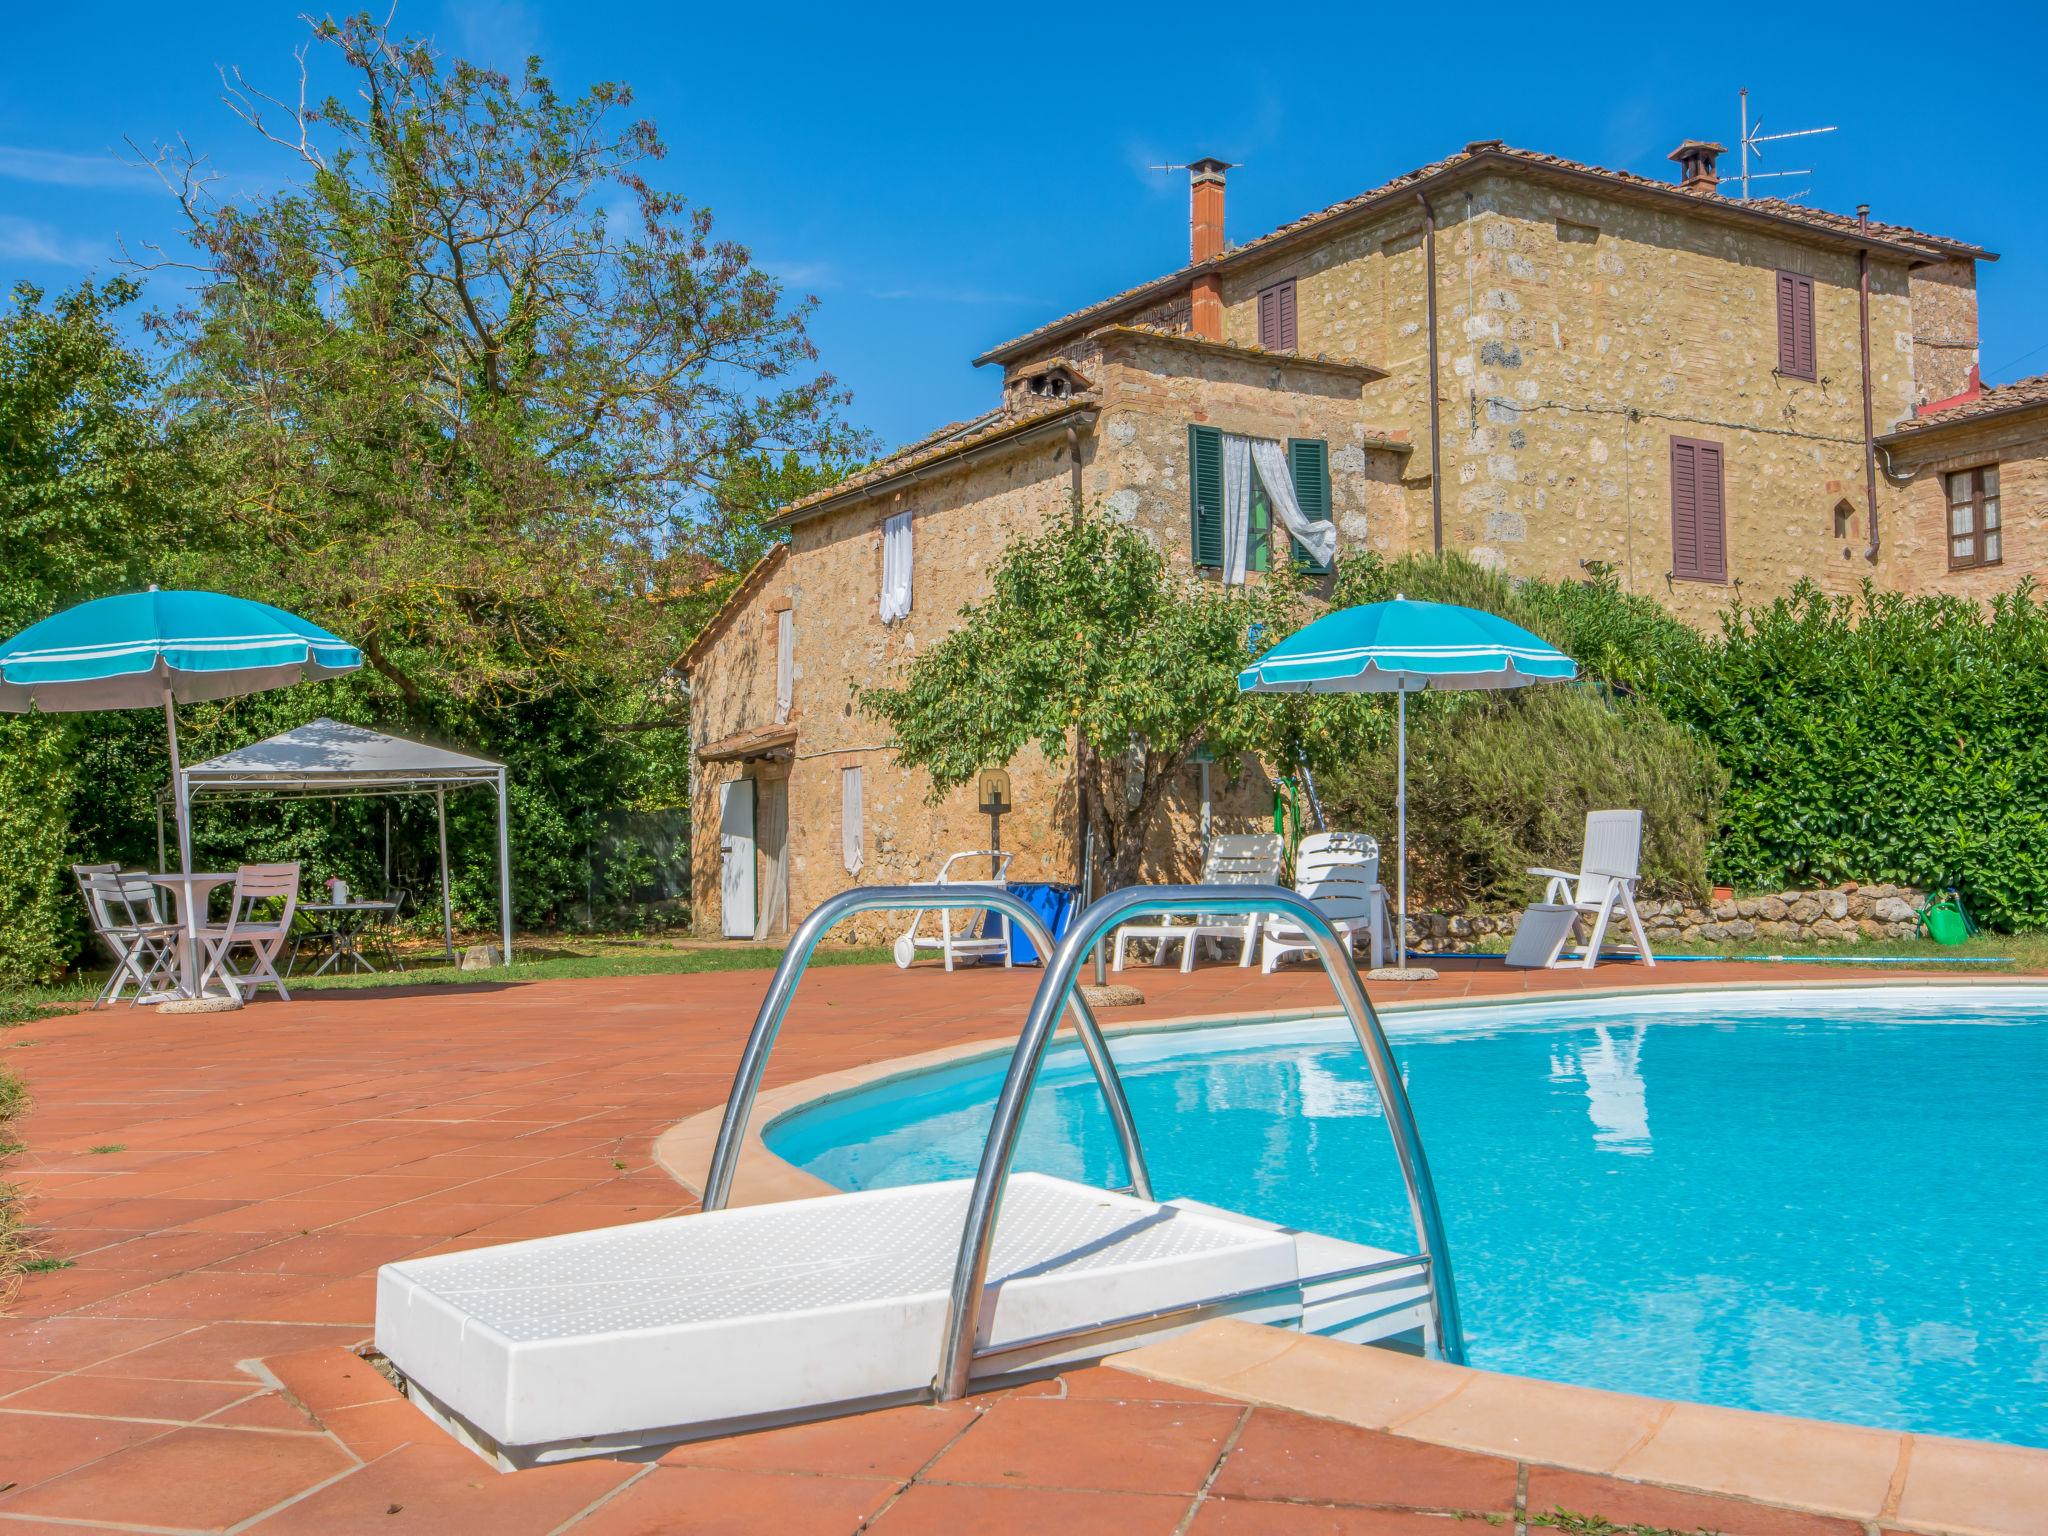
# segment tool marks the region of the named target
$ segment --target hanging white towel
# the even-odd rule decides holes
[[[1319,565],[1328,566],[1335,556],[1337,545],[1336,529],[1332,522],[1310,520],[1303,512],[1295,495],[1290,469],[1281,445],[1274,440],[1254,439],[1251,443],[1251,456],[1273,509],[1295,543],[1309,552]]]
[[[1223,547],[1222,582],[1227,585],[1242,585],[1246,578],[1249,545],[1252,459],[1252,440],[1239,435],[1226,433],[1221,436],[1223,481]]]
[[[911,612],[912,576],[912,513],[906,510],[886,519],[883,526],[883,566],[880,602],[880,617],[884,623],[891,623]]]

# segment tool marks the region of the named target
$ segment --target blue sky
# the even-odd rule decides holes
[[[1747,84],[1766,130],[1836,123],[1840,133],[1778,147],[1771,164],[1813,166],[1811,201],[1976,241],[2004,258],[1981,269],[1983,358],[1992,383],[2048,369],[2048,198],[2042,191],[2044,9],[1993,4],[1776,8],[1463,6],[1437,27],[1418,8],[1215,6],[894,7],[555,3],[551,0],[400,0],[399,22],[454,53],[506,66],[537,50],[565,90],[605,77],[627,81],[672,148],[654,179],[713,207],[722,231],[822,303],[813,329],[827,364],[856,392],[852,416],[892,444],[992,404],[996,380],[970,357],[1056,314],[1179,265],[1186,257],[1186,176],[1146,168],[1212,153],[1243,164],[1229,182],[1228,234],[1240,241],[1484,137],[1665,177],[1667,151],[1687,135],[1734,141],[1738,88]],[[260,187],[281,167],[220,104],[216,65],[240,65],[253,81],[288,88],[303,27],[291,2],[191,6],[79,4],[14,8],[0,68],[0,280],[59,285],[112,267],[117,244],[173,237],[172,209],[153,181],[118,164],[120,140],[186,136],[233,181]]]

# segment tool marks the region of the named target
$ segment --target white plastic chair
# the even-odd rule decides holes
[[[73,866],[93,929],[114,957],[115,968],[92,1006],[111,1006],[131,982],[136,986],[135,1003],[169,995],[170,988],[158,985],[175,967],[179,938],[178,924],[164,920],[157,902],[158,888],[143,875],[119,873],[118,866]]]
[[[1386,945],[1391,941],[1385,890],[1378,877],[1380,853],[1376,839],[1363,833],[1327,832],[1304,836],[1296,852],[1295,891],[1313,901],[1347,944],[1362,933],[1368,936],[1372,968],[1384,966]],[[1293,952],[1313,952],[1315,946],[1305,930],[1277,914],[1267,917],[1262,948],[1262,971],[1270,974],[1283,956]]]
[[[233,887],[228,918],[224,924],[199,926],[196,936],[205,957],[197,988],[202,993],[216,975],[238,997],[267,985],[274,986],[283,1000],[290,1001],[288,990],[275,962],[291,931],[300,884],[300,864],[240,865]],[[230,953],[238,947],[247,947],[252,959],[246,970],[237,972],[230,963]],[[273,918],[257,915],[260,904],[281,900],[281,914]]]
[[[946,971],[952,972],[957,957],[1001,956],[1005,969],[1013,967],[1009,920],[1004,914],[984,914],[985,921],[992,917],[997,932],[974,937],[969,909],[940,908],[941,934],[935,939],[919,934],[924,908],[914,912],[908,929],[894,942],[893,956],[898,967],[906,969],[912,964],[919,947],[941,951]],[[992,850],[969,850],[953,854],[944,861],[933,884],[941,886],[989,886],[1002,889],[1013,855],[1008,852]],[[985,878],[953,873],[956,863],[993,860],[993,872]],[[954,930],[956,916],[962,919],[958,935]]]
[[[1127,924],[1116,931],[1113,970],[1124,970],[1127,941],[1134,939],[1156,940],[1153,964],[1164,965],[1168,948],[1178,941],[1182,948],[1180,970],[1191,972],[1199,939],[1236,940],[1241,944],[1239,967],[1248,967],[1256,954],[1260,917],[1257,913],[1239,914],[1220,911],[1196,914],[1185,924],[1166,916],[1155,922]],[[1212,840],[1199,880],[1204,885],[1277,884],[1284,850],[1279,834],[1217,836]]]
[[[1618,907],[1626,917],[1632,933],[1634,946],[1647,967],[1656,964],[1634,899],[1640,876],[1642,817],[1641,810],[1602,810],[1587,814],[1581,865],[1577,873],[1544,867],[1530,867],[1527,872],[1547,879],[1545,902],[1572,907],[1577,913],[1593,918],[1590,938],[1578,963],[1585,969],[1594,968],[1611,918]],[[1560,937],[1557,953],[1549,960],[1551,969],[1570,963],[1564,953],[1567,941]]]

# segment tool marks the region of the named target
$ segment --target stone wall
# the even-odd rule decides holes
[[[1983,600],[2013,587],[2021,575],[2048,573],[2048,409],[1970,424],[1965,422],[1908,436],[1889,450],[1891,468],[1912,478],[1882,535],[1895,552],[1887,564],[1901,573],[1901,589],[1915,593],[1940,592]],[[2000,564],[1957,570],[1948,569],[1946,472],[1991,464],[1999,465],[2002,555]]]
[[[1918,934],[1917,910],[1925,892],[1902,885],[1848,885],[1836,888],[1717,899],[1704,907],[1675,900],[1638,902],[1653,951],[1686,946],[1783,941],[1826,944],[1868,939],[1906,939]],[[1496,914],[1416,914],[1409,919],[1410,946],[1443,952],[1504,949],[1519,924],[1521,913]],[[1617,915],[1608,936],[1626,935],[1626,920]]]

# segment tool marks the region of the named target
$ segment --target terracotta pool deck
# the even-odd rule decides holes
[[[1201,1536],[1451,1536],[1457,1515],[1486,1515],[1505,1529],[1558,1507],[1619,1521],[1756,1536],[1848,1536],[1893,1530],[2005,1536],[2048,1530],[2048,1456],[1786,1422],[1771,1457],[1718,1441],[1720,1420],[1700,1409],[1691,1457],[1633,1462],[1636,1478],[1579,1470],[1546,1448],[1550,1431],[1589,1409],[1564,1403],[1517,1427],[1466,1384],[1503,1381],[1422,1362],[1405,1407],[1332,1385],[1316,1342],[1222,1328],[1148,1354],[1004,1393],[701,1444],[645,1462],[599,1460],[501,1477],[445,1438],[351,1351],[370,1338],[375,1268],[397,1258],[680,1213],[695,1200],[652,1160],[654,1141],[681,1120],[721,1103],[766,971],[321,994],[177,1020],[127,1008],[40,1022],[0,1037],[35,1097],[13,1168],[47,1252],[74,1267],[30,1276],[0,1328],[0,1532],[418,1532],[604,1536],[665,1532],[1191,1532]],[[1018,1022],[1037,973],[819,969],[806,980],[770,1073],[771,1086],[1002,1033]],[[1691,964],[1510,975],[1496,965],[1450,970],[1435,984],[1373,987],[1376,1000],[1496,996],[1622,985],[1900,980],[1897,967]],[[1327,1005],[1321,976],[1138,970],[1149,1003],[1105,1021]]]

